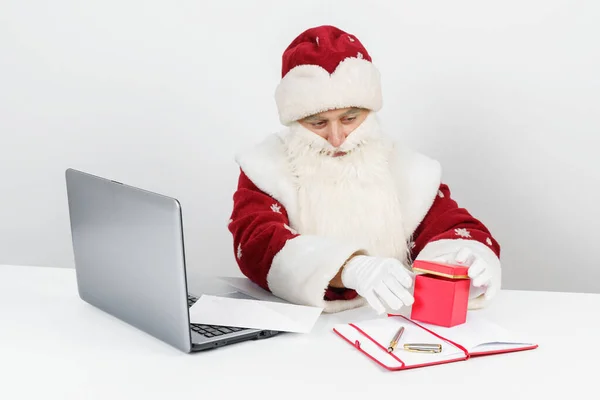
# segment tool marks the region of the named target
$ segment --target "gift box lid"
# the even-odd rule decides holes
[[[452,279],[469,279],[468,272],[468,266],[462,265],[449,264],[435,261],[415,260],[413,264],[413,271],[420,272]]]

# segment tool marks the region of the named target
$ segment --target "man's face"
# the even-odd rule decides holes
[[[365,109],[355,108],[345,108],[327,111],[304,118],[298,122],[307,129],[325,139],[335,148],[340,147],[351,133],[365,120],[368,115],[369,111]]]

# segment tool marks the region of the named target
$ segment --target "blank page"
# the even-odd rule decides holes
[[[467,319],[466,323],[453,327],[449,328],[423,323],[421,325],[435,332],[445,338],[461,345],[467,349],[470,353],[476,352],[506,350],[532,346],[534,344],[526,338],[509,331],[498,325],[492,322],[487,320],[476,313],[469,313]]]

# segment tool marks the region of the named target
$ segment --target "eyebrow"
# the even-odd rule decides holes
[[[351,108],[351,109],[342,114],[341,117],[348,116],[353,114],[357,114],[360,113],[361,110],[358,108]]]
[[[305,122],[309,122],[326,121],[327,119],[323,117],[321,117],[317,115],[313,115],[313,116],[306,117],[303,121]],[[352,108],[341,115],[339,116],[342,117],[346,117],[350,115],[357,114],[359,114],[361,110],[358,108]]]
[[[306,122],[310,122],[325,121],[326,119],[317,115],[315,115],[307,117],[302,121]]]

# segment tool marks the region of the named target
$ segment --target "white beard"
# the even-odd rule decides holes
[[[405,262],[407,258],[407,240],[404,234],[400,206],[395,183],[388,164],[392,148],[380,131],[379,123],[375,114],[371,113],[360,126],[351,133],[340,148],[335,149],[324,139],[297,123],[291,126],[291,133],[286,141],[286,152],[298,195],[298,214],[291,226],[301,234],[316,235],[339,239],[367,251],[371,255],[385,257],[393,257]],[[332,157],[326,153],[336,151],[348,151],[346,155],[339,157]]]

